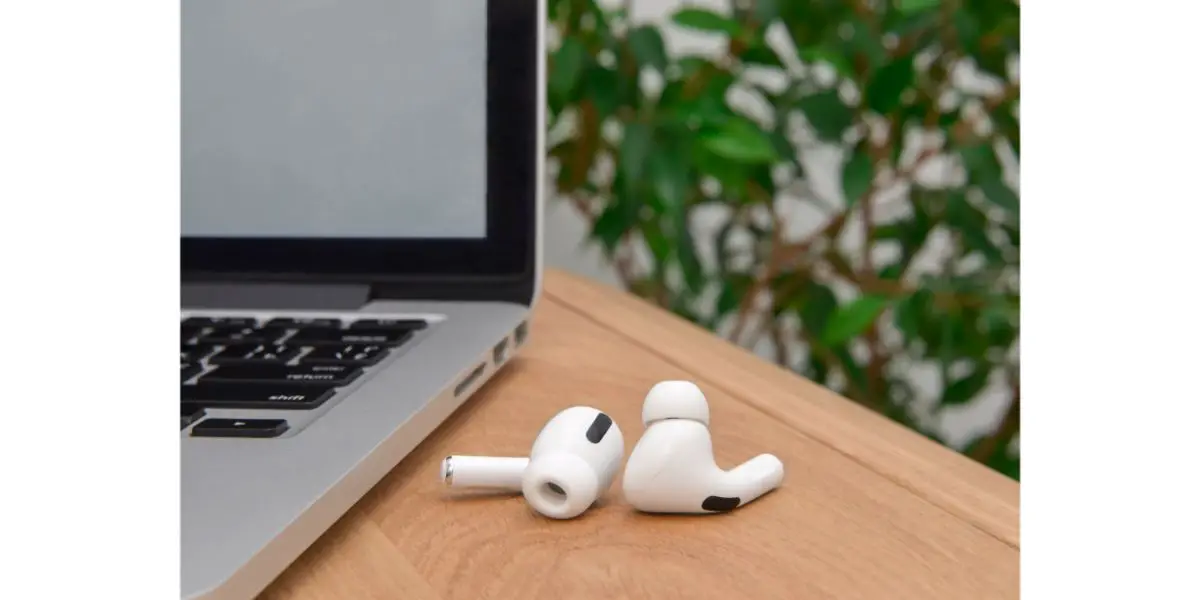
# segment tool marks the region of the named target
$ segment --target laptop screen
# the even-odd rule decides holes
[[[182,2],[182,235],[202,237],[309,238],[484,238],[487,232],[487,2],[472,0],[206,0]]]

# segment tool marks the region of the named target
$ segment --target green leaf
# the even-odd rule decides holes
[[[894,310],[894,323],[897,329],[909,340],[920,339],[924,323],[929,321],[930,313],[933,307],[933,296],[931,291],[925,287],[917,290],[897,303]]]
[[[874,177],[874,166],[870,157],[861,149],[856,149],[843,166],[842,175],[842,184],[844,196],[848,209],[854,207],[858,202],[871,188]]]
[[[967,172],[968,180],[978,186],[986,198],[994,204],[1014,215],[1019,215],[1019,198],[1016,192],[1003,181],[1003,168],[991,143],[981,143],[976,145],[961,148],[959,152]]]
[[[780,4],[781,0],[754,0],[753,14],[756,21],[761,24],[769,24],[780,16]]]
[[[685,160],[685,155],[679,152],[664,149],[654,153],[650,158],[649,164],[650,174],[656,195],[669,207],[679,207],[683,206],[689,183],[688,165]]]
[[[925,335],[925,341],[930,345],[931,351],[936,351],[944,382],[948,380],[948,371],[955,357],[960,353],[961,341],[964,336],[963,331],[965,325],[958,311],[951,311],[939,315],[938,320],[939,329],[936,336]]]
[[[763,131],[750,121],[737,118],[721,128],[702,134],[702,142],[707,149],[718,156],[744,164],[771,163],[779,159],[769,133]]]
[[[952,19],[959,43],[967,50],[972,53],[977,52],[979,41],[981,34],[980,22],[976,16],[966,10],[955,10]]]
[[[620,105],[621,79],[617,71],[596,64],[587,69],[582,78],[582,94],[591,100],[601,118],[605,118],[614,114]]]
[[[659,221],[650,221],[645,224],[641,231],[643,238],[651,252],[654,263],[653,267],[656,273],[661,273],[671,261],[674,246],[667,234],[663,229]]]
[[[646,125],[638,122],[633,122],[626,125],[620,148],[619,166],[622,173],[625,177],[628,184],[634,184],[641,178],[644,167],[650,154],[652,139],[650,130]]]
[[[1020,229],[1018,224],[1013,224],[1005,223],[1001,225],[1001,229],[1011,245],[1016,248],[1020,248]]]
[[[734,76],[713,66],[694,74],[681,86],[678,98],[672,98],[671,110],[675,116],[694,129],[706,126],[721,126],[733,118],[734,114],[725,101],[726,95],[734,80]]]
[[[704,270],[699,260],[689,224],[687,211],[680,207],[673,211],[674,217],[674,231],[676,239],[676,253],[687,289],[694,293],[699,293],[703,289],[705,282]]]
[[[886,298],[870,295],[866,295],[858,298],[851,302],[839,308],[830,318],[821,337],[824,344],[831,347],[840,345],[862,334],[880,315],[887,307],[890,301]]]
[[[836,33],[839,27],[850,15],[850,3],[837,0],[811,0],[807,1],[788,1],[780,3],[780,15],[796,49],[808,48],[818,45]]]
[[[962,190],[956,190],[948,194],[945,215],[945,223],[951,229],[961,234],[964,245],[967,249],[981,252],[988,261],[993,264],[1004,262],[1004,255],[996,245],[989,239],[988,233],[991,223],[986,214],[973,205]]]
[[[572,37],[567,37],[552,58],[552,69],[549,76],[548,87],[550,92],[560,97],[565,97],[571,93],[579,81],[587,56],[586,50],[583,44],[579,39]]]
[[[810,95],[799,100],[797,105],[815,131],[819,138],[826,141],[840,141],[845,131],[853,122],[853,112],[841,99],[836,90],[828,90],[816,94]]]
[[[735,20],[708,10],[693,8],[685,8],[676,12],[672,18],[675,23],[683,27],[703,31],[724,33],[734,37],[740,36],[743,27]]]
[[[725,200],[734,201],[746,198],[746,183],[749,175],[747,166],[725,158],[712,152],[704,143],[694,145],[692,159],[693,163],[700,174],[710,176],[720,183]]]
[[[941,6],[941,0],[896,0],[896,9],[902,13],[909,14],[913,14],[930,10]]]
[[[1003,266],[1006,262],[1006,257],[1002,250],[989,238],[984,230],[980,229],[968,229],[963,231],[963,242],[966,249],[970,251],[976,251],[980,253],[989,265]]]
[[[678,60],[678,64],[680,71],[680,76],[684,78],[690,77],[703,70],[716,68],[711,61],[703,57],[695,56],[684,56]]]
[[[1020,152],[1020,128],[1019,121],[1016,117],[1012,103],[1007,103],[994,110],[990,115],[998,133],[1009,142],[1014,154],[1019,160]]]
[[[994,149],[990,142],[986,142],[960,148],[959,152],[968,175],[968,180],[975,184],[1002,179],[1003,171]]]
[[[781,158],[793,163],[789,158],[793,159],[798,155],[791,142],[784,133],[777,131],[770,134],[770,138],[777,154]],[[793,161],[797,164],[794,165],[797,171],[796,177],[804,177],[801,171],[802,167],[798,161]]]
[[[1007,80],[1008,74],[1008,64],[1009,54],[1003,46],[985,51],[981,51],[974,55],[976,66],[982,71],[1003,80]]]
[[[680,102],[677,108],[678,115],[683,122],[693,129],[709,126],[723,126],[733,118],[734,114],[724,103],[723,97],[719,97],[714,94],[706,94],[693,100]]]
[[[656,27],[644,25],[631,30],[628,35],[628,41],[632,51],[639,65],[646,65],[652,67],[661,73],[665,71],[668,61],[664,43],[660,33]]]
[[[1014,190],[1005,183],[998,179],[982,182],[979,186],[985,197],[994,204],[1014,215],[1019,215],[1019,198]]]
[[[968,403],[978,395],[988,384],[991,373],[991,365],[986,363],[981,366],[977,366],[965,376],[948,382],[943,391],[941,399],[941,406],[956,406]]]
[[[1010,307],[1000,301],[993,300],[980,314],[981,326],[989,344],[994,347],[1007,348],[1015,341],[1019,324],[1019,308]]]
[[[882,24],[883,29],[891,34],[911,42],[910,47],[923,48],[936,43],[940,38],[948,24],[943,23],[941,11],[931,11],[912,13],[904,13],[898,10],[888,10],[885,15]]]
[[[878,274],[879,278],[883,280],[888,280],[895,281],[899,280],[904,270],[905,265],[900,260],[886,265],[879,269]]]
[[[879,69],[867,84],[865,92],[865,104],[871,110],[880,114],[886,115],[900,107],[901,97],[904,91],[912,87],[915,75],[914,60],[912,54],[898,58]]]
[[[785,66],[780,58],[773,48],[763,40],[759,40],[749,47],[742,53],[741,58],[742,62],[748,64],[754,64],[782,68]]]
[[[838,301],[836,295],[829,287],[818,283],[808,282],[806,288],[803,293],[798,295],[795,304],[799,304],[798,311],[802,323],[805,329],[813,334],[814,338],[819,340],[826,329],[832,317],[838,310]]]
[[[629,217],[629,212],[619,203],[615,202],[608,205],[601,213],[593,225],[592,237],[600,241],[606,252],[610,254],[614,252],[621,239],[633,225],[633,221]]]

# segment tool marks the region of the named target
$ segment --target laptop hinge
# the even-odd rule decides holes
[[[370,301],[370,286],[366,284],[319,284],[206,282],[181,284],[181,306],[188,308],[270,310],[356,310]]]

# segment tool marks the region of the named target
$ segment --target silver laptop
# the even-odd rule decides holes
[[[182,598],[249,598],[260,592],[362,496],[519,351],[528,334],[527,319],[540,287],[544,0],[182,0],[182,229],[181,336]]]

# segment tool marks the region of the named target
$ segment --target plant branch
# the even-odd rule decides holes
[[[775,349],[775,362],[781,366],[790,370],[792,369],[791,353],[787,345],[787,340],[783,333],[782,323],[777,319],[772,321],[769,330],[770,336]]]

